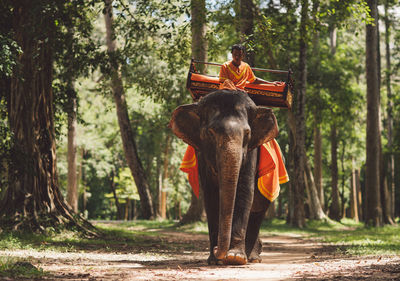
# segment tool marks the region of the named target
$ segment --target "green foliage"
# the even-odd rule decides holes
[[[140,200],[136,185],[130,170],[127,166],[123,168],[119,168],[121,169],[117,172],[117,177],[114,178],[115,183],[116,187],[116,194],[118,198],[123,200],[120,200],[120,203],[125,203],[127,199]],[[113,198],[114,195],[111,193],[109,193],[105,195],[108,198]]]
[[[11,35],[7,34],[8,35],[4,36],[1,34],[0,35],[0,76],[10,77],[13,71],[17,64],[17,56],[21,53],[21,49],[15,41],[11,39]]]
[[[45,276],[46,274],[42,269],[34,266],[26,259],[20,259],[8,257],[0,257],[0,277],[26,278],[39,278]]]

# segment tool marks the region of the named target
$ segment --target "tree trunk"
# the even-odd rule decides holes
[[[159,212],[161,217],[161,218],[166,219],[167,201],[167,184],[168,180],[169,156],[169,151],[171,139],[171,135],[169,134],[168,133],[165,146],[164,157],[163,170],[163,174],[161,183],[162,183],[161,187]]]
[[[318,220],[322,220],[327,218],[321,206],[318,193],[314,180],[311,170],[310,163],[309,165],[308,160],[306,157],[305,162],[306,182],[308,182],[309,183],[305,186],[308,186],[310,203],[310,218]]]
[[[254,27],[255,5],[253,0],[240,0],[240,10],[239,14],[240,32],[240,41],[245,44],[251,40],[254,33]],[[247,51],[246,54],[245,60],[250,66],[254,66],[255,60],[255,54],[251,51]]]
[[[9,112],[8,112],[10,127],[14,137],[12,151],[13,161],[9,171],[10,184],[0,205],[0,219],[4,228],[38,230],[42,231],[47,227],[74,225],[88,233],[94,234],[92,225],[78,217],[74,217],[73,211],[67,204],[59,190],[57,176],[53,102],[52,86],[54,33],[56,29],[52,12],[43,13],[39,15],[33,12],[48,9],[56,9],[50,4],[43,5],[40,1],[22,0],[12,2],[13,8],[13,23],[14,39],[23,51],[18,57],[19,72],[14,74],[11,80]]]
[[[207,61],[207,57],[208,43],[206,37],[206,13],[205,0],[191,0],[191,12],[192,48],[192,57],[197,60],[203,61]],[[204,209],[202,190],[201,191],[198,199],[192,191],[191,204],[187,212],[180,221],[181,224],[202,220]],[[202,72],[206,72],[206,68],[204,68]],[[179,214],[180,212],[180,204],[179,206]],[[177,216],[180,217],[180,214]]]
[[[330,207],[329,217],[333,219],[333,220],[340,221],[341,217],[340,212],[339,193],[338,186],[338,177],[337,154],[337,137],[336,128],[335,124],[332,124],[331,127],[331,176],[332,184],[331,182],[332,194],[332,201]]]
[[[313,132],[314,142],[314,178],[317,191],[321,207],[324,209],[325,199],[322,182],[322,147],[321,124],[321,110],[319,105],[318,107],[318,102],[320,99],[320,89],[321,87],[319,71],[320,67],[320,35],[319,28],[315,28],[313,33],[313,37],[312,64],[316,74],[316,80],[317,78],[315,93],[315,98],[317,102],[314,109],[314,128]],[[319,11],[319,0],[313,0],[312,16],[314,23],[318,26],[320,26],[318,15]]]
[[[202,61],[207,61],[208,43],[206,36],[207,31],[206,8],[205,4],[205,0],[191,0],[191,21],[192,43],[191,47],[192,49],[192,57],[197,60]],[[201,64],[197,66],[201,72],[206,73],[206,65]]]
[[[340,159],[342,171],[342,184],[341,182],[342,192],[340,193],[341,203],[341,210],[342,218],[345,218],[346,216],[345,203],[346,203],[345,194],[345,173],[344,160],[346,144],[346,141],[342,141],[342,149]]]
[[[390,214],[393,219],[395,216],[395,176],[394,178],[395,171],[394,164],[393,143],[393,95],[391,89],[391,58],[390,45],[391,23],[388,12],[389,1],[387,0],[385,2],[385,38],[386,60],[386,78],[387,100],[387,137],[388,141],[387,145],[389,153],[388,168],[388,180],[389,192],[391,193],[390,198],[391,200],[386,203],[390,204]]]
[[[67,157],[68,167],[67,190],[67,201],[75,213],[79,212],[78,211],[78,200],[77,161],[77,148],[76,139],[77,117],[77,108],[76,95],[73,83],[71,82],[67,84],[69,84],[68,103],[68,148]]]
[[[117,196],[115,183],[114,178],[115,178],[114,171],[112,171],[111,174],[111,187],[112,191],[116,206],[117,210],[117,212],[116,219],[119,220],[122,218],[122,212],[121,207],[118,196]]]
[[[295,132],[295,126],[290,126],[290,124],[294,122],[293,114],[289,113],[288,115],[288,119],[287,123],[288,123],[290,129],[288,133],[289,137],[289,158],[288,165],[287,165],[289,177],[290,179],[294,179],[295,178],[294,171],[294,162]],[[287,224],[292,225],[294,224],[295,216],[294,217],[295,209],[295,201],[293,180],[288,181],[288,205],[287,216],[286,220]]]
[[[360,171],[359,169],[355,169],[356,190],[357,206],[359,218],[362,222],[363,218],[364,211],[363,213],[362,203],[363,203],[362,199],[362,195],[360,177]]]
[[[380,125],[379,121],[380,99],[379,78],[380,74],[378,70],[378,56],[377,51],[378,39],[378,32],[376,24],[366,24],[366,69],[367,91],[367,117],[366,150],[366,202],[365,222],[367,225],[378,226],[382,226],[382,210],[380,200],[380,169],[379,164],[380,158],[379,154],[380,150]],[[368,0],[367,2],[370,9],[371,16],[377,23],[378,17],[377,4],[377,0]]]
[[[270,220],[271,220],[276,217],[275,204],[276,201],[272,201],[274,202],[271,202],[270,206],[269,206],[265,215],[265,219]]]
[[[322,209],[324,209],[325,202],[325,198],[324,193],[322,181],[322,143],[321,128],[321,124],[316,120],[320,117],[317,116],[320,115],[316,112],[314,116],[314,171],[314,175],[315,183],[318,194],[319,199]]]
[[[126,160],[137,186],[141,204],[142,217],[145,219],[153,219],[154,217],[153,205],[148,182],[141,162],[138,155],[133,132],[130,122],[127,108],[127,104],[122,81],[120,69],[117,62],[113,61],[112,63],[111,78],[112,90],[117,110],[118,121]],[[110,57],[114,57],[112,54],[116,52],[116,43],[114,35],[113,23],[112,0],[105,0],[105,17],[106,33],[107,49]]]
[[[125,210],[124,219],[125,221],[129,220],[129,213],[130,203],[131,201],[129,197],[127,198],[126,199]]]
[[[296,97],[295,112],[296,132],[295,136],[294,159],[294,166],[293,191],[295,212],[294,213],[294,220],[290,223],[294,226],[301,228],[305,227],[304,196],[305,180],[304,175],[305,169],[304,165],[305,161],[305,110],[306,94],[307,72],[306,66],[307,62],[307,38],[308,0],[302,0],[300,31],[300,39],[299,44],[300,48],[299,63],[299,89]]]
[[[351,184],[350,203],[350,210],[351,218],[355,220],[357,222],[359,222],[358,209],[357,190],[357,180],[356,175],[355,162],[353,157],[352,162],[352,179]]]

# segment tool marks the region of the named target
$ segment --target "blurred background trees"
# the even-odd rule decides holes
[[[348,217],[376,226],[394,222],[400,213],[399,175],[400,155],[399,91],[400,41],[399,21],[400,7],[396,1],[338,1],[186,0],[88,1],[6,1],[0,4],[2,15],[0,30],[0,194],[2,202],[0,217],[11,224],[13,218],[22,223],[30,220],[43,202],[41,212],[51,213],[60,205],[60,216],[71,220],[77,212],[90,219],[116,219],[157,218],[181,220],[188,211],[185,221],[202,219],[202,210],[179,166],[186,146],[167,129],[171,111],[179,105],[192,102],[186,87],[186,77],[191,57],[221,63],[229,59],[231,44],[240,43],[246,46],[248,63],[261,68],[290,69],[294,72],[296,101],[293,112],[282,109],[275,109],[280,128],[279,140],[292,181],[282,186],[281,193],[268,217],[276,216],[287,219],[288,223],[302,227],[306,218],[339,220]],[[25,9],[31,26],[29,31],[21,30],[18,22],[19,12]],[[256,73],[261,79],[282,80],[287,78],[264,73]],[[48,172],[37,170],[32,163],[40,163],[49,160]],[[25,148],[37,138],[38,152],[28,153]],[[218,75],[219,68],[211,66],[203,70],[212,75]],[[19,183],[28,174],[34,183]],[[39,85],[46,80],[47,89],[30,85]],[[29,102],[28,92],[39,101]],[[56,195],[60,192],[60,203],[53,203]],[[113,20],[106,25],[105,19],[111,14]],[[47,109],[39,105],[45,97]],[[133,150],[126,149],[128,141]]]

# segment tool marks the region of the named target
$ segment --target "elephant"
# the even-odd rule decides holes
[[[257,187],[257,171],[259,146],[277,136],[279,131],[276,119],[272,109],[256,105],[244,91],[218,90],[201,98],[197,103],[181,105],[174,110],[169,125],[175,135],[188,144],[194,147],[198,163],[199,180],[204,196],[204,203],[208,224],[210,247],[210,254],[207,261],[209,265],[229,264],[242,265],[248,262],[261,262],[260,256],[262,245],[259,236],[260,226],[270,202],[260,192]]]

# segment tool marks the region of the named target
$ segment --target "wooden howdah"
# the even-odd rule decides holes
[[[258,105],[270,107],[274,107],[291,109],[293,100],[293,84],[291,78],[291,71],[274,70],[255,68],[251,68],[255,71],[261,71],[282,74],[286,74],[287,81],[277,81],[277,85],[269,84],[255,84],[247,83],[245,90],[253,101]],[[218,90],[220,87],[219,77],[198,73],[195,68],[195,63],[199,63],[215,65],[222,65],[216,63],[200,62],[192,60],[187,79],[187,87],[194,101],[198,100],[209,93]]]

